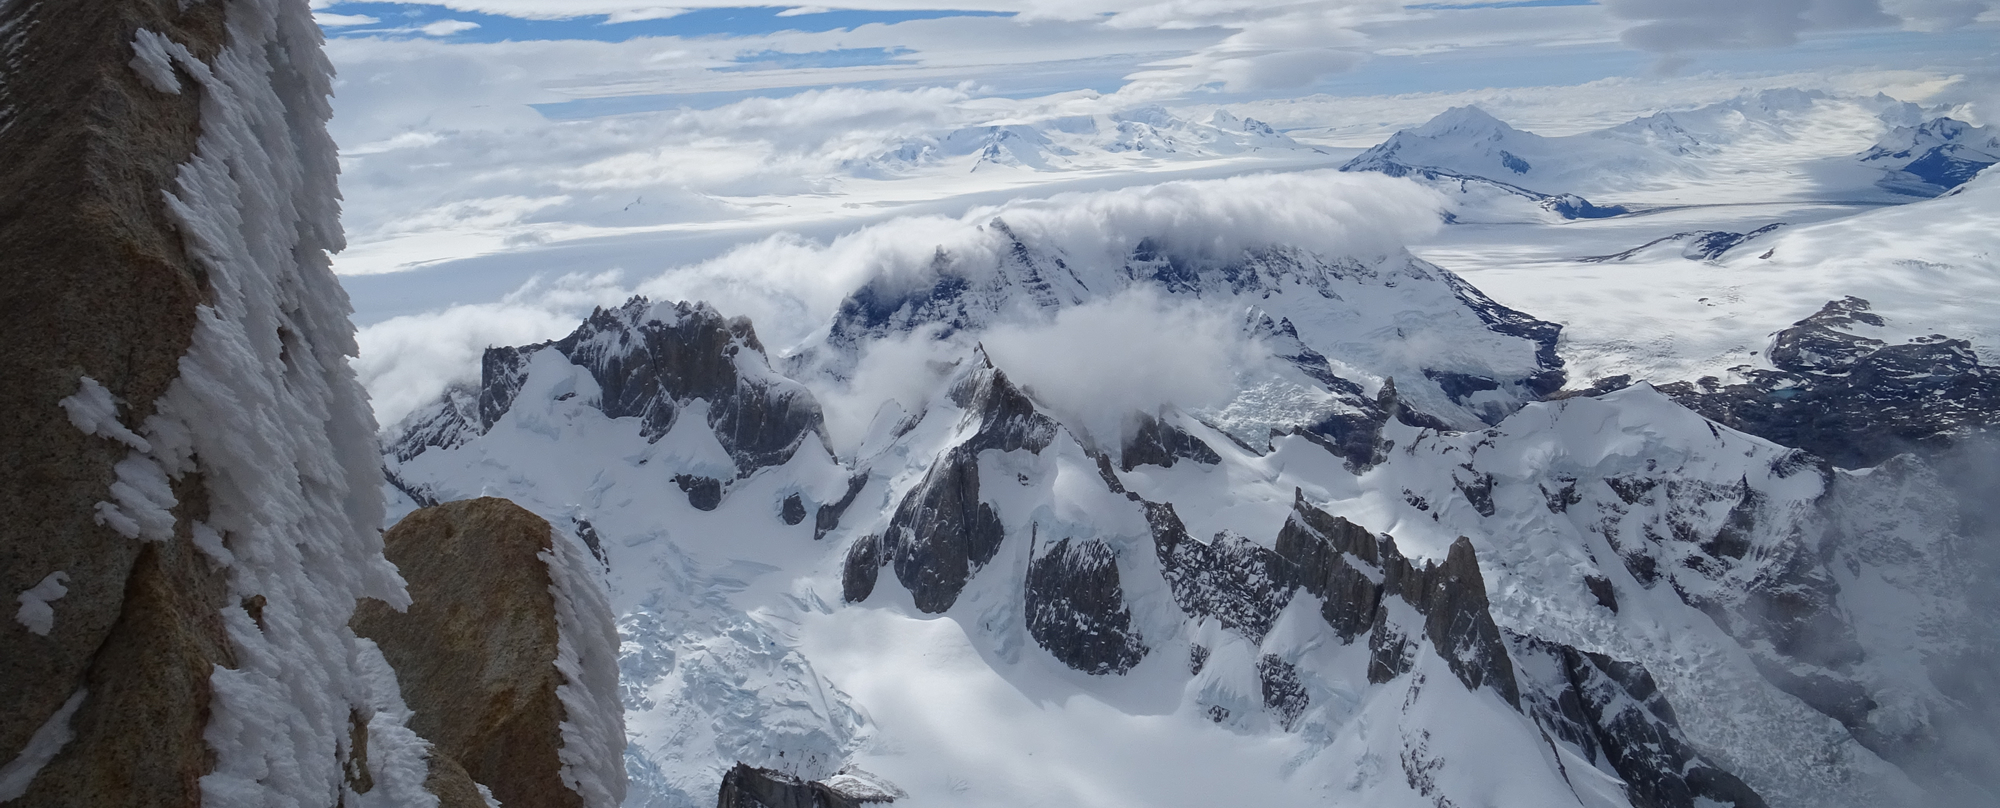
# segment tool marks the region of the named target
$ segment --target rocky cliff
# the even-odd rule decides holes
[[[346,625],[360,598],[401,610],[411,603],[402,578],[383,555],[381,475],[372,413],[347,361],[356,352],[346,298],[329,269],[329,252],[341,249],[334,145],[325,132],[332,76],[308,4],[291,0],[90,1],[0,4],[0,236],[10,246],[0,253],[0,334],[9,344],[0,372],[0,586],[18,607],[0,634],[0,803],[40,806],[426,805],[443,793],[455,804],[484,805],[476,790],[426,787],[430,746],[412,730],[395,669]],[[595,756],[616,766],[616,747]]]

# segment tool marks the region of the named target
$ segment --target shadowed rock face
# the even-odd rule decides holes
[[[1065,537],[1030,563],[1026,584],[1025,606],[1028,631],[1037,643],[1069,667],[1094,675],[1126,673],[1141,660],[1148,651],[1131,625],[1131,613],[1124,601],[1114,549],[1098,539],[1075,542]]]
[[[1155,465],[1170,468],[1183,458],[1206,466],[1221,463],[1221,458],[1204,442],[1174,425],[1148,414],[1140,414],[1133,434],[1124,442],[1121,452],[1121,467],[1128,472],[1140,465]]]
[[[1687,743],[1671,707],[1645,667],[1547,642],[1515,637],[1512,644],[1514,654],[1521,661],[1522,679],[1528,688],[1525,710],[1549,733],[1576,746],[1591,763],[1606,762],[1626,783],[1627,794],[1636,808],[1692,807],[1704,800],[1738,808],[1763,808],[1765,801],[1737,777],[1707,761]]]
[[[67,724],[75,736],[37,776],[19,805],[197,805],[196,779],[214,767],[202,735],[208,719],[209,677],[217,665],[233,666],[219,612],[229,606],[225,579],[189,542],[190,522],[209,516],[199,475],[175,481],[174,537],[162,542],[139,542],[98,523],[93,516],[129,447],[75,427],[57,402],[78,392],[82,376],[98,381],[121,402],[120,421],[137,429],[178,374],[207,284],[170,223],[162,193],[193,155],[200,130],[201,92],[189,85],[178,95],[154,90],[131,67],[134,33],[142,27],[165,35],[212,60],[225,42],[222,6],[212,2],[74,0],[0,5],[0,156],[0,338],[8,347],[0,356],[0,447],[0,590],[11,619],[15,595],[62,571],[66,594],[52,602],[51,630],[40,635],[14,620],[0,617],[0,761],[13,760],[34,732],[81,689],[89,691]]]
[[[998,370],[985,363],[961,381],[952,393],[955,403],[980,425],[974,435],[946,452],[895,510],[883,538],[883,562],[893,564],[898,579],[912,594],[919,609],[933,614],[949,610],[973,573],[995,556],[1005,531],[995,509],[980,500],[979,455],[984,450],[1041,452],[1055,436],[1056,422],[1036,411],[1031,401]]]
[[[1443,563],[1418,566],[1402,555],[1391,536],[1374,537],[1355,524],[1306,505],[1301,495],[1276,544],[1276,554],[1285,561],[1287,581],[1322,599],[1322,614],[1343,640],[1352,641],[1364,625],[1374,632],[1370,643],[1381,669],[1399,672],[1407,657],[1386,618],[1383,598],[1400,597],[1424,617],[1423,634],[1461,682],[1470,689],[1490,687],[1510,704],[1520,705],[1512,667],[1490,611],[1483,581],[1470,541],[1462,537],[1452,544]]]
[[[893,802],[892,798],[881,795],[861,796],[842,792],[838,776],[828,783],[806,781],[775,770],[758,768],[739,763],[725,775],[719,791],[717,808],[859,808],[864,805]]]
[[[545,520],[501,498],[480,498],[417,510],[385,534],[386,554],[405,576],[414,603],[402,614],[377,601],[363,601],[351,623],[357,634],[374,640],[396,671],[405,701],[415,714],[409,725],[474,782],[486,785],[502,804],[583,808],[583,799],[562,781],[560,726],[566,715],[556,690],[565,680],[557,668],[558,630],[550,569],[542,554],[553,552],[551,527]],[[432,777],[455,783],[447,768]]]
[[[1171,504],[1143,502],[1162,570],[1177,603],[1191,616],[1216,618],[1223,626],[1240,632],[1255,642],[1261,642],[1294,593],[1277,554],[1243,537],[1224,533],[1204,544],[1190,536]]]
[[[843,601],[850,603],[858,603],[866,600],[872,593],[879,577],[880,568],[883,564],[883,550],[881,536],[871,534],[856,541],[849,549],[843,565]]]
[[[888,559],[893,563],[897,578],[912,594],[919,609],[933,614],[948,610],[974,572],[994,557],[1004,536],[1004,528],[994,508],[981,501],[977,454],[962,447],[953,448],[896,510],[884,538]]]
[[[1775,368],[1748,370],[1741,384],[1723,385],[1714,378],[1663,385],[1659,389],[1683,405],[1718,423],[1823,457],[1844,469],[1872,466],[1906,450],[1943,450],[1969,434],[1989,431],[2000,425],[2000,371],[1981,364],[1969,343],[1936,335],[1896,346],[1852,332],[1863,326],[1884,325],[1866,300],[1851,297],[1829,302],[1821,311],[1776,334],[1767,355]]]

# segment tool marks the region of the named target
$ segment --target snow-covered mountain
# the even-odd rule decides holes
[[[1612,384],[1565,395],[1559,327],[1498,304],[1449,271],[1372,242],[1298,244],[1205,238],[1233,213],[1192,193],[1174,228],[1049,227],[1077,210],[1124,210],[1125,196],[995,212],[948,245],[901,245],[929,262],[883,262],[800,344],[769,350],[751,323],[701,304],[634,301],[600,310],[560,341],[488,350],[479,386],[457,389],[392,432],[384,461],[397,488],[415,502],[501,493],[588,538],[602,553],[621,626],[633,806],[705,805],[739,761],[814,780],[857,779],[905,792],[898,804],[1787,806],[1993,804],[1990,666],[1996,657],[1985,527],[1958,514],[1981,500],[1957,464],[1991,408],[1918,455],[1831,450],[1903,423],[1896,404],[1939,384],[1992,384],[1982,365],[1907,372],[1950,345],[1895,351],[1848,333],[1866,310],[1842,303],[1781,339],[1795,374],[1750,391]],[[1833,402],[1861,410],[1817,427],[1811,452],[1771,441]],[[1802,400],[1785,420],[1727,415],[1759,398]],[[829,415],[860,400],[874,416],[848,431]],[[1222,366],[1214,396],[1159,385],[1210,376]]]
[[[2000,132],[1990,127],[1976,127],[1948,117],[1938,117],[1916,126],[1901,126],[1894,129],[1875,146],[1859,156],[1861,163],[1881,168],[1889,174],[1878,182],[1889,190],[1915,196],[1935,196],[1962,185],[1989,166],[2000,162]]]
[[[1031,122],[974,126],[908,139],[869,160],[851,162],[847,169],[862,176],[894,176],[924,169],[949,169],[973,172],[1001,167],[1046,171],[1096,166],[1111,158],[1178,160],[1211,158],[1259,151],[1313,153],[1315,148],[1295,141],[1259,120],[1239,118],[1225,110],[1217,110],[1207,122],[1185,120],[1156,105],[1111,114],[1061,117]]]
[[[1879,173],[1855,169],[1849,156],[1832,156],[1832,163],[1791,153],[1831,119],[1868,119],[1883,127],[1912,125],[1923,118],[1921,108],[1883,96],[1850,98],[1797,90],[1770,90],[1686,111],[1654,113],[1610,128],[1553,138],[1519,130],[1475,106],[1453,107],[1416,128],[1403,130],[1346,163],[1342,170],[1379,172],[1418,179],[1454,198],[1456,220],[1549,222],[1625,214],[1633,201],[1694,186],[1725,183],[1771,174],[1776,166],[1797,164],[1809,180],[1796,192],[1826,198],[1872,197]],[[1897,130],[1876,151],[1931,147],[1945,135],[1942,125],[1925,124],[1938,131],[1924,136]],[[1764,182],[1760,202],[1780,198],[1794,180]],[[1959,144],[1960,160],[1978,160],[1979,147]],[[1593,204],[1583,199],[1617,200],[1628,204]],[[1925,137],[1924,147],[1895,145]],[[1964,163],[1952,163],[1952,171],[1964,173]]]

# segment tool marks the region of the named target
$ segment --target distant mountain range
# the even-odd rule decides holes
[[[1521,218],[1595,218],[1629,212],[1628,206],[1592,204],[1582,198],[1630,187],[1629,178],[1679,178],[1693,181],[1729,171],[1715,160],[1731,146],[1758,137],[1783,141],[1787,121],[1834,97],[1820,92],[1775,89],[1684,112],[1661,112],[1601,130],[1553,138],[1519,130],[1475,106],[1454,107],[1415,128],[1402,130],[1342,166],[1343,170],[1377,172],[1413,178],[1446,193],[1458,203],[1454,218],[1515,220]],[[1882,95],[1854,100],[1895,128],[1872,148],[1833,168],[1850,168],[1853,161],[1882,173],[1849,170],[1835,175],[1829,194],[1875,193],[1875,189],[1910,196],[1935,196],[1959,185],[2000,159],[2000,135],[1943,116],[1925,120],[1923,109]]]
[[[966,127],[939,134],[910,138],[869,159],[849,162],[848,169],[861,176],[889,177],[927,168],[945,167],[974,172],[1009,167],[1045,171],[1087,167],[1110,156],[1125,155],[1161,159],[1209,158],[1264,150],[1313,153],[1319,150],[1289,138],[1262,121],[1237,117],[1225,110],[1217,110],[1207,122],[1183,119],[1156,105],[1108,115],[1068,116],[1026,123],[995,124]]]
[[[1861,162],[1880,167],[1888,174],[1878,182],[1885,189],[1915,196],[1935,196],[1960,186],[1988,167],[2000,161],[2000,132],[1993,127],[1976,127],[1946,116],[1924,121],[1921,125],[1897,127],[1874,147],[1860,155]]]

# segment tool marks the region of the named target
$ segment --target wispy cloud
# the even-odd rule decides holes
[[[364,15],[353,15],[328,13],[320,12],[313,15],[315,22],[325,28],[343,27],[376,24],[380,22],[380,18]]]

